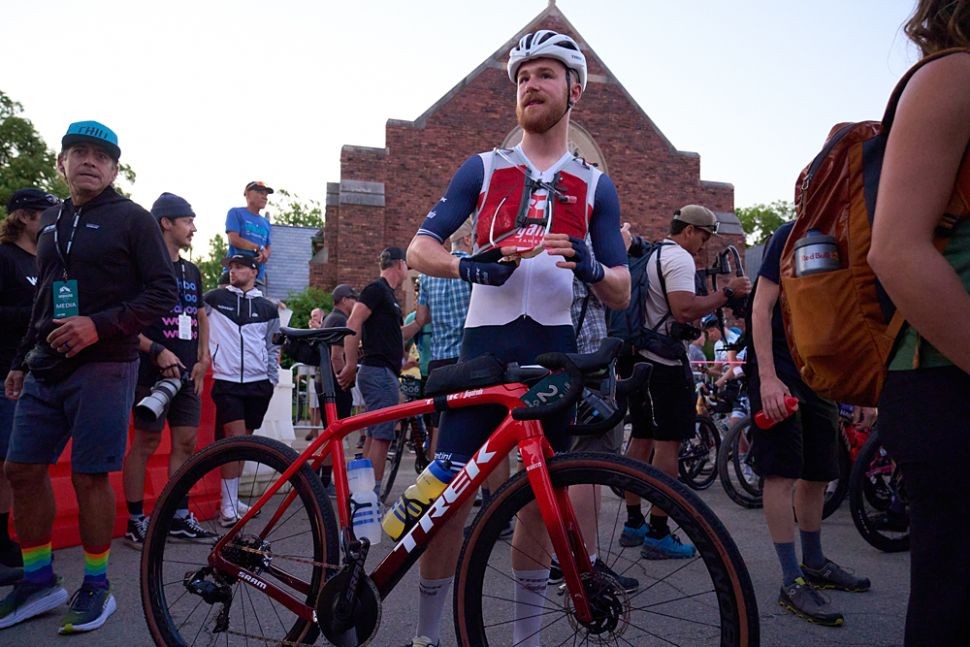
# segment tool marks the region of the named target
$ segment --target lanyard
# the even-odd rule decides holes
[[[73,242],[81,214],[80,209],[76,210],[69,238],[64,252],[62,252],[59,242],[59,226],[63,213],[63,204],[59,209],[54,225],[54,241],[55,249],[63,267],[63,280],[68,280],[68,273],[69,259],[71,254]]]
[[[183,314],[184,312],[184,307],[187,305],[185,301],[185,266],[182,258],[180,256],[176,263],[179,266],[181,274],[181,281],[178,286],[179,299],[179,303],[183,308]]]

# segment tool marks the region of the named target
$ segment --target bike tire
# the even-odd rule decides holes
[[[232,598],[226,632],[214,628],[220,604],[206,602],[200,594],[191,592],[184,580],[206,568],[214,546],[225,530],[218,521],[222,466],[246,460],[246,470],[239,484],[239,501],[256,502],[265,485],[273,483],[298,457],[297,453],[278,441],[263,437],[250,436],[219,440],[190,457],[166,485],[153,510],[143,549],[140,571],[140,588],[143,608],[150,634],[157,645],[220,644],[295,644],[314,643],[320,631],[315,623],[303,619],[261,591],[258,584],[252,586],[232,576],[210,574],[202,578],[202,584],[223,588]],[[254,545],[229,544],[223,555],[239,563],[308,604],[314,605],[323,585],[339,561],[337,526],[329,499],[318,476],[305,463],[236,537],[255,537],[263,533],[265,544]],[[218,535],[203,542],[176,543],[169,535],[174,514],[187,496],[190,510],[202,527]],[[295,491],[296,497],[278,520],[272,520],[290,491]],[[301,580],[300,589],[277,576],[283,573]]]
[[[428,438],[428,431],[422,416],[413,418],[418,424],[411,424],[411,433],[410,438],[414,447],[415,457],[414,467],[416,474],[421,474],[427,467],[431,460],[425,447],[425,444]]]
[[[826,491],[824,500],[822,518],[826,519],[839,509],[848,494],[849,486],[849,481],[852,469],[852,460],[848,448],[845,443],[840,440],[839,445],[839,477],[835,481],[834,489],[831,483]]]
[[[601,609],[617,622],[603,622],[607,628],[596,635],[577,621],[570,608],[568,591],[558,598],[554,589],[547,588],[540,612],[543,644],[618,644],[631,645],[676,644],[738,646],[759,644],[759,621],[755,593],[743,559],[723,524],[698,496],[677,481],[640,462],[626,458],[595,453],[561,454],[548,461],[550,480],[555,488],[589,485],[612,486],[635,493],[669,514],[672,530],[680,530],[697,548],[694,558],[683,560],[642,560],[639,547],[623,548],[617,543],[625,518],[625,508],[614,499],[600,500],[596,541],[588,537],[584,540],[610,568],[624,576],[636,576],[643,583],[637,593],[623,594],[612,578],[594,574],[590,587],[606,584],[609,590],[590,599],[608,601]],[[536,499],[525,473],[520,472],[498,490],[478,514],[470,530],[459,559],[454,595],[455,627],[459,645],[511,645],[513,579],[508,572],[509,553],[517,550],[499,537],[508,524]],[[514,535],[529,531],[519,525]],[[548,549],[543,559],[552,559]]]
[[[698,416],[695,421],[695,433],[693,437],[682,445],[681,454],[678,460],[678,469],[680,480],[694,490],[703,490],[709,488],[718,477],[717,464],[717,456],[721,443],[721,438],[718,429],[713,420],[706,416]]]
[[[880,516],[885,514],[888,508],[888,497],[894,487],[899,495],[905,500],[905,494],[900,485],[898,468],[882,449],[877,430],[873,429],[857,456],[851,472],[848,495],[852,520],[860,534],[866,542],[881,551],[891,553],[908,551],[910,546],[908,524],[905,530],[890,530],[877,527]],[[885,477],[888,469],[889,476]]]
[[[378,492],[381,503],[386,503],[389,497],[402,461],[405,450],[406,441],[408,437],[408,426],[412,424],[410,419],[406,418],[400,420],[400,429],[391,442],[388,450],[393,451],[393,457],[389,456],[386,463],[379,493]]]
[[[730,427],[722,440],[717,459],[718,474],[723,489],[730,499],[742,507],[749,509],[760,508],[763,504],[760,492],[753,494],[748,486],[744,471],[742,471],[743,460],[739,454],[738,449],[742,433],[751,424],[751,418],[747,417],[739,420]]]

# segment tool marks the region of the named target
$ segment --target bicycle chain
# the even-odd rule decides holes
[[[340,568],[340,564],[335,564],[320,562],[310,559],[289,555],[282,555],[250,547],[240,546],[234,546],[234,549],[244,552],[254,553],[263,556],[267,556],[273,559],[279,559],[286,560],[318,566],[327,569],[336,570]]]
[[[237,546],[235,548],[243,552],[248,552],[270,557],[274,559],[278,558],[286,560],[318,566],[327,569],[338,569],[339,565],[330,564],[309,559],[290,555],[280,555],[249,547]],[[274,638],[239,631],[231,629],[227,629],[225,633],[249,639],[257,640],[265,643],[278,645],[282,647],[312,647],[315,643],[306,643],[284,640],[278,640]]]

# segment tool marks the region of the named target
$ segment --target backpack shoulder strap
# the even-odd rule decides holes
[[[952,54],[961,53],[970,53],[970,48],[948,48],[929,55],[923,58],[912,66],[900,79],[897,83],[889,99],[882,121],[882,127],[883,135],[887,136],[894,120],[897,106],[900,98],[908,83],[914,74],[926,64],[938,59]]]
[[[659,283],[667,306],[667,312],[652,330],[657,331],[672,315],[672,309],[669,300],[665,279],[662,271],[661,260],[661,252],[663,247],[672,244],[661,241],[655,245],[655,248],[652,253],[656,255],[656,265]],[[644,302],[644,308],[647,306]]]

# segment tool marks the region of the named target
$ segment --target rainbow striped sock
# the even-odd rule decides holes
[[[84,577],[83,584],[103,588],[107,588],[109,585],[106,572],[110,549],[110,544],[105,546],[91,548],[87,546],[83,546],[84,554]]]
[[[33,584],[49,584],[54,578],[52,566],[52,545],[50,540],[43,544],[29,547],[25,545],[21,548],[24,572],[24,580]]]

